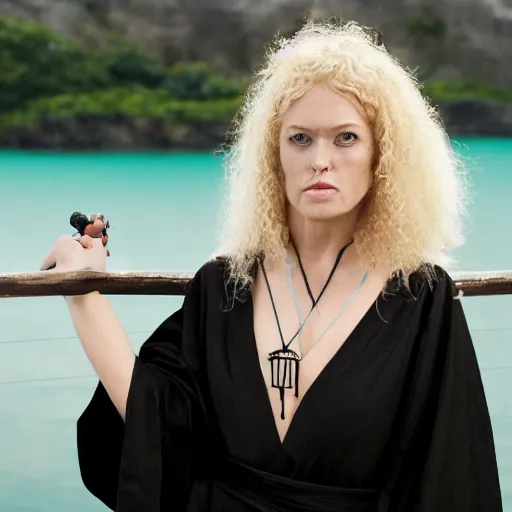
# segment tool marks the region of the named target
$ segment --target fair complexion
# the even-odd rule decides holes
[[[318,296],[333,266],[340,249],[351,240],[371,184],[376,151],[372,127],[356,103],[326,86],[316,86],[292,104],[283,117],[280,138],[280,159],[285,178],[288,220],[291,235],[299,252],[314,298]],[[267,288],[261,272],[257,276],[253,289],[255,331],[262,372],[266,383],[279,437],[283,440],[302,398],[375,301],[388,279],[388,272],[382,269],[364,269],[352,244],[346,251],[328,287],[303,329],[300,347],[296,341],[289,348],[303,354],[299,376],[299,396],[295,398],[293,390],[286,390],[284,421],[280,417],[279,390],[271,388],[268,353],[281,347],[281,342]],[[285,341],[290,340],[300,325],[288,281],[285,262],[274,267],[266,269]],[[288,248],[294,262],[292,278],[304,320],[311,307],[311,300],[307,292],[293,249]],[[369,274],[356,298],[342,316],[316,345],[317,340],[358,285],[365,271]]]
[[[82,295],[65,296],[76,332],[87,356],[117,410],[123,419],[125,419],[126,403],[135,361],[135,354],[130,344],[129,338],[106,297],[97,292],[93,292]],[[49,272],[92,271],[105,272],[107,253],[100,239],[85,235],[78,240],[67,236],[59,237],[51,251],[43,259],[39,268]]]

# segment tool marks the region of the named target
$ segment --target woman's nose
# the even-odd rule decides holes
[[[312,169],[315,173],[319,173],[319,174],[330,171],[332,168],[332,166],[330,162],[325,161],[317,162],[319,161],[315,162],[314,162],[310,165]]]
[[[330,171],[333,167],[332,160],[332,156],[330,151],[326,144],[319,143],[315,149],[312,153],[312,159],[310,165],[312,169],[315,173],[322,173]]]

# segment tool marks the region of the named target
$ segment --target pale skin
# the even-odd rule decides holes
[[[126,404],[135,359],[135,355],[125,330],[118,319],[107,298],[97,292],[82,295],[65,297],[76,331],[88,358],[116,408],[124,420]],[[51,251],[41,262],[40,269],[44,270],[56,265],[50,272],[61,272],[81,270],[105,271],[107,252],[100,239],[86,236],[77,239],[66,236],[59,237]]]
[[[334,264],[339,250],[351,240],[364,199],[370,187],[375,153],[375,145],[371,126],[350,100],[325,86],[316,86],[291,106],[284,116],[280,136],[280,158],[285,177],[288,218],[291,236],[299,252],[314,298],[318,296]],[[253,286],[254,325],[262,372],[266,383],[278,433],[282,441],[306,392],[378,297],[390,276],[389,268],[363,269],[353,244],[345,252],[327,289],[302,330],[301,345],[304,352],[299,375],[299,397],[294,397],[294,390],[286,390],[285,419],[281,419],[281,404],[278,390],[270,387],[270,366],[267,358],[269,353],[279,348],[281,343],[274,314],[263,275],[259,271]],[[286,342],[295,334],[300,324],[288,281],[286,266],[285,262],[273,268],[266,269],[284,337]],[[288,249],[294,260],[293,281],[304,320],[312,305],[292,247]],[[341,317],[315,346],[316,341],[358,285],[366,270],[368,277],[355,299]],[[318,180],[333,185],[337,189],[320,193],[320,197],[312,197],[303,190]],[[300,354],[297,338],[290,347]]]

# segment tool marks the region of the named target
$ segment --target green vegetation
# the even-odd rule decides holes
[[[170,122],[190,123],[205,122],[229,122],[237,111],[240,103],[240,97],[223,99],[199,101],[195,100],[180,100],[172,97],[164,91],[153,91],[142,88],[131,89],[121,88],[116,88],[87,93],[64,94],[48,98],[43,98],[26,104],[25,108],[3,115],[0,121],[0,131],[13,126],[33,126],[40,118],[67,118],[91,115],[119,115],[135,118],[161,119]]]
[[[134,117],[155,118],[184,122],[223,122],[229,120],[237,110],[247,84],[243,78],[220,76],[206,62],[177,62],[168,67],[146,55],[128,42],[116,42],[102,52],[89,52],[76,42],[62,38],[49,29],[39,24],[0,16],[0,45],[2,49],[0,56],[0,130],[10,126],[31,124],[41,117],[67,117],[79,115],[117,114]]]
[[[106,50],[91,52],[75,41],[63,38],[43,25],[7,17],[0,17],[0,111],[0,131],[16,126],[36,126],[39,119],[81,117],[89,115],[118,115],[133,118],[158,119],[179,123],[228,122],[236,112],[247,83],[245,78],[224,76],[215,72],[209,64],[202,62],[175,62],[167,66],[143,53],[133,45],[124,41],[115,41]],[[462,98],[480,100],[491,99],[512,102],[512,91],[505,91],[469,80],[436,80],[425,83],[424,92],[436,105]],[[423,19],[410,21],[409,30],[430,37],[441,37],[445,28],[434,19]],[[99,3],[93,0],[84,0],[92,10],[98,9]]]
[[[423,90],[424,94],[431,98],[433,102],[440,104],[456,100],[494,100],[506,102],[512,102],[512,90],[503,90],[487,84],[480,83],[475,80],[435,80],[425,82]]]

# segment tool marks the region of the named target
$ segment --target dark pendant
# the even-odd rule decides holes
[[[284,393],[285,389],[290,389],[295,388],[295,396],[298,397],[298,385],[300,356],[292,350],[286,348],[271,352],[268,358],[271,365],[271,383],[272,387],[279,389],[281,402],[281,419],[285,419],[284,412]]]

